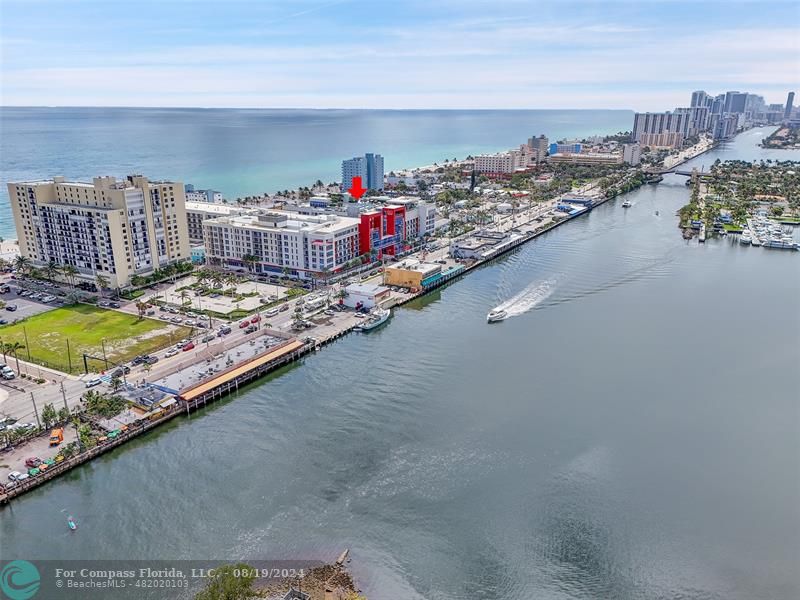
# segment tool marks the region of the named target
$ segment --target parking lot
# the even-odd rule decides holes
[[[6,305],[0,312],[0,319],[9,323],[36,315],[61,305],[63,302],[58,298],[48,292],[42,294],[47,298],[53,297],[50,302],[46,302],[39,296],[29,297],[21,295],[16,292],[17,288],[11,284],[8,292],[0,294],[0,298]],[[10,307],[16,307],[16,310],[9,310]],[[5,324],[0,322],[0,325]]]
[[[59,453],[59,449],[69,443],[77,440],[77,434],[74,427],[62,427],[64,439],[59,446],[51,447],[49,441],[50,430],[8,451],[0,452],[0,483],[7,486],[14,484],[8,477],[9,473],[16,471],[22,473],[27,473],[29,467],[25,466],[25,461],[30,458],[36,457],[42,460],[54,458]]]

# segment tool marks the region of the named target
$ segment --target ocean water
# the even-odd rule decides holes
[[[311,184],[317,180],[339,181],[341,160],[371,151],[383,154],[386,170],[425,165],[477,153],[502,150],[522,144],[531,136],[543,133],[553,138],[598,134],[631,129],[633,112],[620,110],[440,111],[169,109],[106,108],[0,108],[0,116],[0,173],[3,185],[0,191],[0,236],[15,237],[5,183],[44,179],[57,175],[86,181],[97,175],[144,174],[152,178],[172,179],[218,190],[230,199]]]
[[[740,246],[732,239],[711,239],[704,245],[682,239],[674,213],[689,197],[683,178],[671,174],[660,184],[633,191],[629,210],[612,201],[428,296],[395,311],[391,322],[374,333],[348,336],[316,354],[188,418],[182,418],[39,489],[0,510],[0,558],[51,559],[333,559],[346,547],[351,549],[351,567],[369,600],[650,600],[655,599],[794,600],[800,596],[800,425],[796,371],[800,354],[800,254]],[[714,159],[770,157],[756,145],[766,130],[753,130],[692,163],[709,165]],[[485,313],[504,300],[514,307],[512,319],[487,326]],[[77,536],[66,530],[60,511],[66,507],[81,522]],[[147,597],[187,597],[155,589]]]

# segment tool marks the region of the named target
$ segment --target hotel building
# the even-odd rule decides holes
[[[61,266],[70,265],[78,271],[78,278],[93,280],[98,274],[107,277],[112,288],[125,288],[133,275],[146,276],[167,265],[190,258],[183,184],[179,182],[151,181],[139,174],[118,181],[115,177],[96,177],[92,183],[68,182],[61,176],[49,181],[8,183],[8,192],[16,227],[21,255],[31,259],[34,265],[43,266],[53,262]]]
[[[256,263],[253,268],[256,273],[281,274],[285,269],[289,276],[307,280],[322,272],[333,272],[341,269],[349,261],[359,256],[359,219],[329,215],[304,215],[292,212],[270,211],[256,214],[245,214],[204,220],[202,224],[207,264],[241,270],[250,268],[243,259],[247,255],[256,257]]]
[[[201,202],[186,201],[186,211],[189,241],[193,244],[201,244],[203,241],[203,229],[202,225],[205,220],[225,216],[233,216],[255,211],[252,209],[246,209],[238,206],[200,201]]]

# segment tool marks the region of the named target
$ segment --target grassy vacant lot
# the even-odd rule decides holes
[[[19,358],[27,360],[30,352],[30,361],[68,372],[71,359],[72,372],[83,372],[83,353],[102,358],[104,349],[109,360],[118,363],[127,361],[139,354],[148,353],[168,345],[188,336],[190,329],[183,327],[177,327],[152,319],[140,319],[136,316],[112,310],[107,310],[84,304],[77,304],[48,311],[31,317],[20,323],[0,327],[0,340],[5,344],[19,342],[27,347],[18,352]],[[97,361],[89,361],[90,370],[102,370],[103,364]],[[68,346],[70,360],[66,357]]]

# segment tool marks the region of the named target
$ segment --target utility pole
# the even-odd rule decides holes
[[[41,429],[41,422],[39,418],[38,412],[35,401],[33,392],[30,393],[36,419],[38,428]]]

